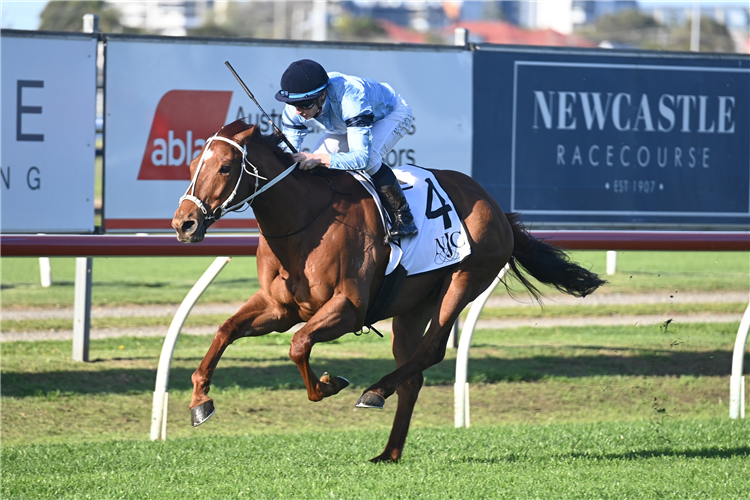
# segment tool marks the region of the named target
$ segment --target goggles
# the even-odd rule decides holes
[[[318,98],[315,98],[310,100],[292,103],[291,104],[295,107],[302,110],[307,110],[312,108],[318,102]]]

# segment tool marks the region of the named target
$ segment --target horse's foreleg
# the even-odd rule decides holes
[[[397,389],[398,403],[391,432],[386,446],[383,452],[370,462],[393,461],[398,461],[401,456],[407,436],[413,411],[424,379],[421,372],[404,381]],[[418,346],[429,319],[429,307],[414,308],[407,314],[393,318],[392,350],[398,366],[402,365],[412,357]]]
[[[258,292],[231,317],[224,322],[219,328],[208,351],[197,369],[192,375],[193,391],[190,407],[192,411],[194,426],[198,425],[209,418],[213,413],[213,401],[208,396],[212,376],[225,349],[236,340],[243,337],[264,335],[276,331],[286,331],[295,324],[298,320],[286,316],[283,310],[261,292]]]
[[[326,397],[334,395],[350,384],[344,377],[332,377],[325,375],[320,380],[310,366],[309,360],[312,348],[316,343],[334,340],[349,332],[356,331],[356,307],[348,298],[342,295],[336,295],[328,302],[293,336],[290,347],[290,357],[296,364],[305,383],[309,400],[314,401],[319,401]]]

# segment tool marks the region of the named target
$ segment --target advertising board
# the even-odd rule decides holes
[[[471,174],[472,122],[471,89],[471,53],[454,47],[429,48],[386,46],[267,42],[234,42],[184,38],[176,39],[117,36],[108,36],[106,51],[105,157],[104,226],[106,231],[172,231],[170,223],[180,198],[190,184],[188,164],[198,153],[208,137],[225,124],[240,118],[259,124],[265,134],[272,129],[223,63],[228,60],[275,123],[280,126],[281,103],[274,99],[281,75],[292,61],[308,58],[318,61],[328,70],[368,77],[390,84],[409,101],[415,116],[414,127],[384,160],[391,165],[413,163],[430,168],[449,168]],[[251,210],[226,216],[211,228],[234,230],[257,228]],[[320,136],[318,131],[310,134],[302,146],[308,150]]]
[[[516,50],[478,50],[475,61],[474,176],[510,211],[520,212],[525,220],[540,225],[566,226],[705,227],[747,227],[750,222],[750,57],[649,53],[610,53],[605,50],[574,51],[560,50]]]
[[[90,35],[74,34],[67,35],[29,36],[22,33],[3,30],[0,59],[1,63],[2,149],[0,154],[1,230],[5,233],[89,233],[94,231],[94,195],[96,140],[96,66],[97,40]]]

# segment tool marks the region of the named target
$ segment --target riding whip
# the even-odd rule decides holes
[[[247,94],[260,110],[264,116],[272,126],[275,131],[279,134],[292,153],[296,153],[299,152],[295,148],[273,121],[263,109],[247,86],[245,84],[229,62],[228,60],[224,62]]]

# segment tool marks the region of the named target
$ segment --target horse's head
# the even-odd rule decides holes
[[[246,165],[246,145],[250,137],[256,132],[256,128],[238,120],[224,127],[207,141],[200,153],[190,164],[191,183],[186,193],[181,199],[172,221],[172,227],[176,230],[178,240],[185,243],[193,243],[202,241],[209,226],[228,212],[244,205],[248,191],[251,187],[251,183],[257,185],[257,172],[251,172]]]

